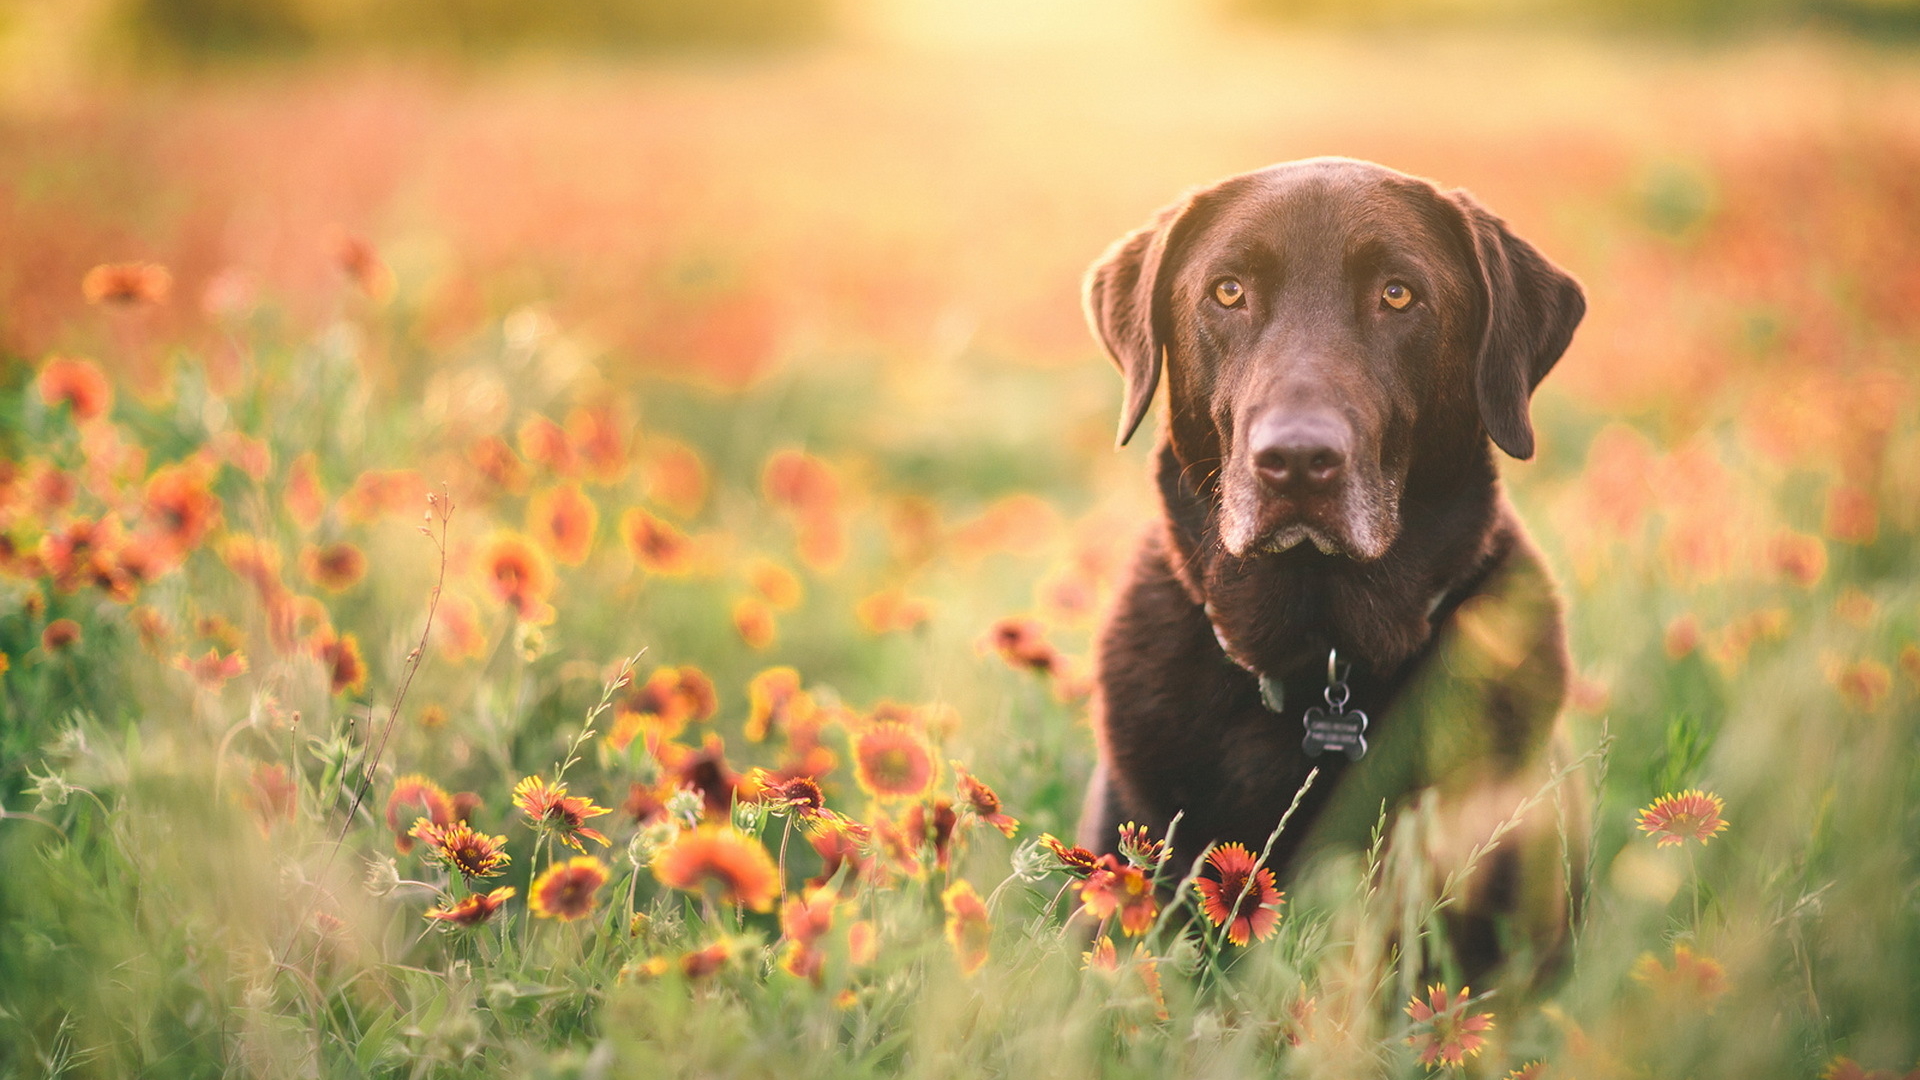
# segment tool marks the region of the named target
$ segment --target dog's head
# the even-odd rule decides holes
[[[1486,437],[1515,458],[1530,458],[1535,444],[1528,413],[1529,395],[1566,348],[1586,306],[1579,285],[1467,195],[1361,161],[1323,158],[1279,165],[1228,179],[1185,197],[1115,244],[1090,270],[1084,287],[1087,318],[1127,379],[1118,441],[1126,443],[1144,418],[1165,368],[1169,391],[1169,438],[1175,456],[1215,514],[1214,528],[1225,551],[1242,557],[1286,550],[1303,542],[1364,562],[1382,557],[1399,536],[1408,481],[1483,456]]]

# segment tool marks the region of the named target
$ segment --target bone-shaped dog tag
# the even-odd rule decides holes
[[[1304,717],[1306,732],[1303,742],[1303,750],[1311,757],[1318,757],[1330,749],[1345,753],[1350,760],[1358,761],[1368,750],[1365,734],[1369,722],[1365,713],[1358,710],[1346,710],[1332,712],[1318,705],[1307,710]]]

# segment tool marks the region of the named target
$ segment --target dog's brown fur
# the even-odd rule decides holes
[[[1088,792],[1079,841],[1095,851],[1114,851],[1117,825],[1133,820],[1163,832],[1177,812],[1176,865],[1184,868],[1210,841],[1239,841],[1258,851],[1314,764],[1323,774],[1272,853],[1283,878],[1313,849],[1364,841],[1382,800],[1397,808],[1423,798],[1441,824],[1427,846],[1438,861],[1460,860],[1548,778],[1568,666],[1559,606],[1541,561],[1500,491],[1490,443],[1520,459],[1533,454],[1528,396],[1564,351],[1585,309],[1579,285],[1467,196],[1364,162],[1318,158],[1241,175],[1192,193],[1110,248],[1086,279],[1087,317],[1128,381],[1119,441],[1140,425],[1165,369],[1170,414],[1154,460],[1164,515],[1144,540],[1129,583],[1099,642],[1099,765]],[[1539,883],[1559,880],[1564,842],[1549,855],[1539,841],[1553,826],[1537,811],[1477,869],[1454,939],[1470,971],[1495,964],[1515,913],[1538,960],[1562,946],[1574,899]],[[1358,763],[1303,752],[1301,711],[1322,698],[1329,648],[1351,663],[1352,706],[1372,716],[1370,753]],[[1303,425],[1332,433],[1334,481],[1305,492],[1284,486],[1271,432]],[[1269,711],[1250,668],[1285,686],[1284,712]],[[1385,302],[1392,282],[1413,290],[1405,309]],[[1230,277],[1245,293],[1229,306],[1216,286]]]

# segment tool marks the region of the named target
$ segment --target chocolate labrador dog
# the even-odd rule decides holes
[[[1209,842],[1240,842],[1258,853],[1313,768],[1321,769],[1269,859],[1283,880],[1316,851],[1365,845],[1383,807],[1424,814],[1418,834],[1437,878],[1471,869],[1447,927],[1456,957],[1470,974],[1527,951],[1530,965],[1550,963],[1562,950],[1577,901],[1569,881],[1565,798],[1540,798],[1556,774],[1568,662],[1558,600],[1542,563],[1500,489],[1492,447],[1524,460],[1535,450],[1528,397],[1566,349],[1586,306],[1580,286],[1469,196],[1360,160],[1309,159],[1238,175],[1189,194],[1110,247],[1085,279],[1086,317],[1127,380],[1118,441],[1124,445],[1140,425],[1165,373],[1169,414],[1153,461],[1164,514],[1148,534],[1099,645],[1098,765],[1087,794],[1079,842],[1097,852],[1115,851],[1118,825],[1134,820],[1162,833],[1178,813],[1175,864],[1182,872]]]

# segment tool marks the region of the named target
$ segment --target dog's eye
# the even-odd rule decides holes
[[[1390,282],[1382,290],[1381,299],[1390,307],[1396,310],[1405,309],[1412,301],[1414,297],[1410,288],[1401,282]]]
[[[1244,296],[1244,290],[1241,284],[1237,280],[1230,278],[1225,278],[1216,283],[1213,290],[1213,295],[1217,302],[1224,307],[1235,307],[1241,302]]]

